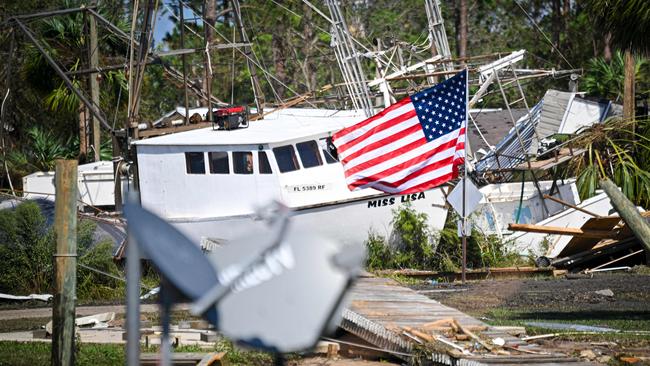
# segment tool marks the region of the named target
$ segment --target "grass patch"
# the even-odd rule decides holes
[[[0,343],[0,365],[26,366],[30,365],[45,365],[50,364],[51,352],[51,344],[42,342],[8,342],[4,341]],[[94,344],[81,344],[76,353],[76,365],[119,365],[124,364],[125,356],[124,345]]]
[[[650,345],[650,312],[608,311],[582,311],[578,309],[559,311],[542,311],[531,309],[519,309],[515,310],[505,309],[493,309],[479,314],[473,314],[491,325],[518,326],[525,326],[528,335],[534,335],[556,333],[561,335],[555,339],[561,339],[575,341],[611,341],[623,344],[641,342]],[[586,332],[582,334],[572,330],[560,330],[526,325],[527,322],[547,322],[582,325],[611,328],[623,331],[616,333],[592,333]],[[647,334],[633,333],[636,331],[642,332]]]
[[[43,342],[22,342],[0,341],[0,366],[20,366],[45,365],[50,364],[51,350],[51,344]],[[227,357],[231,365],[245,365],[260,366],[272,364],[273,358],[269,353],[248,350],[235,346],[229,341],[221,338],[211,349],[197,346],[183,346],[173,349],[173,352],[194,352],[198,353],[227,352]],[[87,365],[92,366],[98,365],[103,366],[124,365],[126,354],[125,345],[105,344],[79,344],[76,354],[75,364],[79,366]],[[141,352],[154,353],[159,352],[159,346],[141,347]],[[288,356],[289,360],[297,356]]]
[[[428,281],[422,279],[403,275],[395,274],[386,274],[388,275],[383,275],[383,277],[389,278],[394,280],[398,282],[399,284],[407,286],[415,286],[420,285]]]

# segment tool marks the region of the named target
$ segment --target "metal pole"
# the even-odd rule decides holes
[[[56,187],[55,212],[56,251],[54,255],[55,269],[54,283],[55,291],[53,308],[52,365],[74,365],[75,315],[77,236],[77,160],[56,160],[56,166],[55,183]]]
[[[164,277],[163,279],[162,277],[160,285],[160,301],[162,332],[161,336],[160,359],[160,366],[171,366],[171,358],[172,350],[171,352],[170,329],[172,300],[171,286]]]
[[[465,154],[463,164],[462,199],[463,199],[462,206],[462,277],[462,284],[466,284],[467,255],[467,235],[466,231],[467,227],[466,222],[466,190],[467,168],[467,148],[465,145],[464,150]],[[468,100],[469,94],[468,86],[469,82],[469,73],[467,68],[465,69],[466,95],[466,99],[465,134],[465,144],[467,144],[468,128],[469,104]]]
[[[140,351],[140,254],[137,242],[135,238],[130,232],[132,230],[129,225],[126,232],[129,232],[127,245],[127,311],[126,320],[127,342],[127,366],[135,366],[139,365]],[[130,196],[129,199],[132,202],[138,202],[136,197]]]
[[[65,9],[35,13],[30,14],[18,15],[13,18],[18,19],[31,19],[43,17],[49,17],[58,15],[62,15],[79,12],[87,10],[94,6],[87,7],[83,5],[82,7]]]
[[[187,82],[187,76],[186,55],[184,54],[182,56],[183,81],[184,95],[185,119],[185,124],[189,126],[189,104]],[[184,48],[184,39],[185,41],[184,32],[184,11],[183,4],[182,0],[179,0],[178,2],[180,21],[180,36],[181,48]],[[208,101],[208,105],[210,105],[210,101]]]

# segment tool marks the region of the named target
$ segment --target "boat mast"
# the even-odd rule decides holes
[[[366,117],[370,117],[374,115],[374,111],[366,78],[359,59],[361,56],[357,51],[353,42],[342,12],[336,0],[325,0],[331,14],[331,32],[332,38],[331,45],[334,50],[339,65],[343,75],[344,81],[356,110],[364,110]]]
[[[256,70],[256,68],[252,60],[252,54],[250,46],[246,46],[244,49],[248,68],[251,75],[251,79],[258,117],[258,119],[263,118],[263,111],[265,103],[264,96],[261,89]],[[242,21],[240,5],[238,0],[230,0],[232,1],[235,18],[243,43],[249,44],[249,40]]]

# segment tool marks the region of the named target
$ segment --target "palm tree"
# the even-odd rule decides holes
[[[35,24],[34,27],[48,51],[66,70],[73,71],[84,68],[83,63],[87,56],[86,51],[88,41],[84,27],[84,13],[79,12],[71,14],[49,18]],[[90,114],[81,101],[77,97],[62,81],[54,83],[50,82],[44,83],[39,80],[33,80],[33,84],[44,92],[43,104],[51,111],[64,116],[69,120],[79,118],[79,135],[78,139],[79,155],[80,160],[85,160],[88,149],[86,132],[88,119]],[[23,72],[28,75],[40,75],[47,74],[51,70],[41,54],[31,44],[26,47],[27,56],[24,65]],[[121,88],[122,93],[126,94],[126,79],[122,71],[112,71],[103,75],[104,85],[100,98],[112,102],[110,94],[117,94]],[[86,76],[72,77],[72,83],[79,89],[84,89]],[[109,44],[111,48],[117,43],[114,36],[108,35],[105,43]],[[68,7],[72,7],[74,2],[67,0],[63,3]],[[66,128],[70,132],[72,129]]]
[[[623,100],[625,76],[625,57],[623,53],[617,50],[613,55],[609,61],[602,57],[593,58],[588,61],[584,77],[583,77],[581,86],[589,95],[604,98],[618,102]],[[635,78],[636,84],[641,90],[637,89],[637,94],[648,94],[647,85],[650,80],[649,76],[647,72],[650,65],[646,59],[637,59],[635,62]]]
[[[625,76],[624,109],[624,118],[633,119],[635,106],[634,101],[635,67],[633,53],[648,54],[650,50],[650,42],[648,42],[648,34],[650,34],[650,1],[644,0],[587,0],[587,4],[597,23],[603,31],[603,36],[610,32],[612,44],[625,51]]]

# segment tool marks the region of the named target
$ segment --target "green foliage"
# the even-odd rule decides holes
[[[51,293],[54,272],[53,257],[56,245],[53,229],[48,227],[38,205],[30,200],[17,206],[15,210],[0,210],[0,261],[4,264],[0,278],[0,292],[21,295],[33,293]],[[94,222],[82,219],[78,221],[77,232],[77,252],[79,256],[77,271],[77,297],[80,301],[99,300],[113,300],[123,298],[124,292],[124,282],[115,278],[124,278],[122,270],[112,259],[112,242],[103,242],[93,246],[93,238],[96,227]],[[143,283],[151,287],[157,283],[157,275],[149,268],[144,274]],[[116,279],[83,267],[84,265],[108,273]]]
[[[101,271],[122,279],[123,274],[112,258],[112,242],[102,242],[92,248],[85,251],[79,258],[79,264],[83,266],[78,266],[77,273],[77,296],[80,301],[99,300],[113,300],[123,298],[125,291],[125,284],[124,282],[88,269],[84,265]]]
[[[650,119],[641,119],[629,121],[615,117],[600,124],[594,125],[576,140],[575,146],[587,149],[587,153],[573,159],[571,163],[567,168],[567,174],[577,176],[577,183],[581,199],[585,199],[594,195],[599,185],[599,180],[605,177],[610,178],[633,203],[650,208]]]
[[[609,63],[603,57],[594,58],[590,59],[587,65],[585,74],[582,80],[582,88],[590,95],[608,99],[615,101],[622,101],[624,88],[625,64],[623,52],[617,51],[613,55],[612,59]],[[637,94],[646,94],[649,92],[650,78],[650,74],[646,71],[650,66],[646,60],[638,57],[635,61],[635,77],[637,89]]]
[[[646,0],[586,0],[585,3],[597,22],[596,26],[604,33],[611,32],[612,38],[612,42],[622,49],[629,49],[636,52],[648,54],[650,47],[647,37],[650,32],[650,3]]]
[[[392,222],[393,230],[388,244],[383,237],[371,233],[366,243],[368,252],[367,267],[371,270],[393,268],[408,268],[429,269],[434,259],[434,248],[433,243],[435,238],[427,223],[428,215],[415,211],[410,204],[406,204],[393,211],[393,218]]]
[[[366,242],[368,255],[366,267],[370,270],[411,268],[448,272],[458,271],[461,267],[462,259],[461,239],[457,234],[457,221],[460,217],[450,210],[443,230],[438,233],[434,234],[427,224],[428,219],[426,215],[415,211],[409,204],[393,211],[393,235],[389,243],[382,237],[371,233]],[[467,241],[467,262],[469,268],[499,267],[523,264],[529,264],[527,258],[523,258],[518,254],[507,250],[506,243],[495,236],[486,236],[474,229]],[[438,240],[437,247],[434,243]]]
[[[32,293],[49,293],[53,274],[53,265],[52,256],[54,252],[54,236],[51,230],[47,229],[45,220],[37,204],[32,202],[27,202],[19,205],[15,210],[0,210],[0,261],[3,265],[3,273],[0,277],[0,292],[24,295]]]
[[[393,216],[392,225],[393,229],[390,240],[391,247],[394,248],[393,255],[394,265],[399,268],[428,268],[432,263],[435,249],[434,245],[435,237],[427,222],[428,218],[426,214],[417,212],[410,204],[406,204],[401,207],[393,211]]]
[[[375,270],[389,268],[393,266],[392,261],[392,253],[385,241],[385,238],[371,232],[366,242],[367,252],[367,260],[366,265],[369,270]]]

